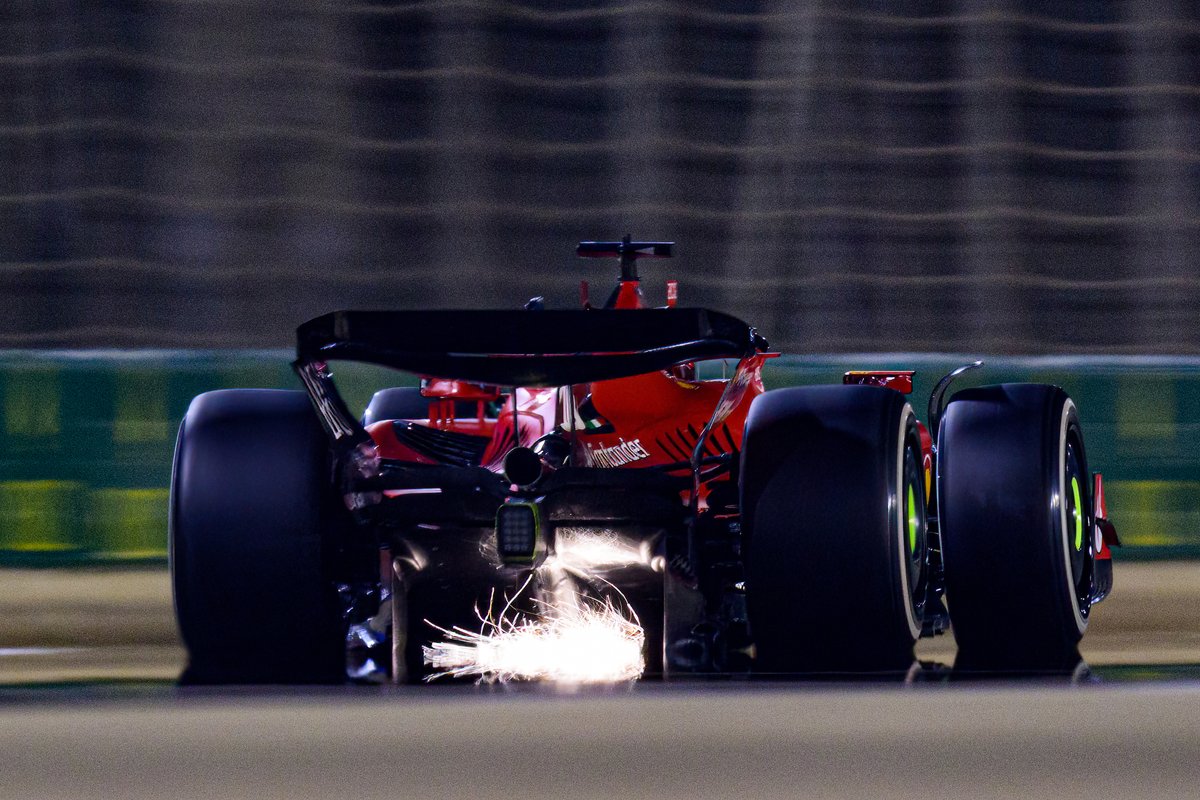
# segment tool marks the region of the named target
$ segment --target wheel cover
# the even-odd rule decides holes
[[[910,483],[907,488],[906,511],[910,553],[916,551],[917,547],[917,543],[919,520],[917,512],[913,485]]]
[[[1093,537],[1085,536],[1087,513],[1081,484],[1084,478],[1079,446],[1076,439],[1079,435],[1071,420],[1075,407],[1072,401],[1067,400],[1063,408],[1060,425],[1059,468],[1059,490],[1057,494],[1060,514],[1065,577],[1075,625],[1080,635],[1086,630],[1090,608],[1091,572]]]
[[[926,520],[923,506],[918,504],[917,498],[923,495],[915,489],[922,477],[919,438],[910,433],[910,423],[915,418],[911,407],[906,405],[900,421],[899,439],[900,445],[897,456],[896,517],[897,543],[906,619],[910,633],[914,639],[919,637],[922,628],[921,613],[924,599],[925,583]]]
[[[1081,509],[1082,503],[1080,497],[1080,489],[1078,476],[1072,473],[1071,478],[1071,483],[1073,502],[1070,513],[1074,523],[1074,548],[1076,552],[1081,551],[1083,542],[1083,517]]]

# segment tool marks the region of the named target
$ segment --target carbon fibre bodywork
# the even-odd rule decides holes
[[[355,518],[355,541],[346,544],[342,589],[352,638],[390,648],[392,680],[415,679],[422,671],[422,648],[441,628],[476,626],[497,598],[518,610],[538,610],[520,595],[540,563],[582,536],[617,544],[621,559],[591,564],[580,580],[598,597],[616,593],[633,605],[647,632],[646,662],[649,673],[748,669],[754,654],[745,598],[745,560],[739,475],[748,410],[764,390],[760,372],[772,352],[754,328],[728,315],[699,308],[644,308],[639,279],[623,255],[622,278],[605,309],[577,310],[548,312],[535,302],[525,311],[335,311],[300,325],[295,366],[331,443],[333,480]],[[910,503],[921,502],[919,551],[911,554],[921,576],[913,603],[922,612],[913,636],[941,634],[950,623],[941,599],[945,582],[936,498],[936,435],[913,418]],[[376,418],[365,426],[339,396],[329,364],[337,360],[364,361],[419,374],[429,412],[422,418]],[[911,393],[912,372],[847,372],[843,383]],[[1111,589],[1110,537],[1097,534],[1087,553],[1097,561],[1095,603]],[[696,380],[694,361],[737,360],[729,378]],[[1097,531],[1107,531],[1099,476],[1086,494],[1095,498],[1094,508],[1080,511]],[[518,506],[530,515],[526,533],[501,536],[501,515]],[[382,554],[379,574],[362,568],[376,550]],[[931,405],[936,421],[949,375]],[[461,415],[463,400],[476,402],[476,414]]]
[[[420,645],[436,632],[419,621],[436,618],[439,625],[477,625],[479,608],[498,595],[510,597],[529,575],[531,562],[498,552],[497,512],[513,502],[537,508],[541,553],[557,549],[560,531],[617,537],[638,557],[597,567],[589,590],[601,595],[616,589],[635,609],[647,632],[647,667],[651,673],[718,666],[711,636],[692,636],[710,607],[696,563],[715,529],[728,550],[741,434],[748,407],[763,390],[760,371],[768,355],[766,341],[741,320],[702,308],[643,308],[636,274],[626,269],[610,308],[560,311],[333,312],[299,326],[296,367],[333,446],[334,473],[365,542],[382,548],[388,562],[384,596],[390,587],[395,680],[414,676],[421,668]],[[430,410],[426,419],[381,419],[364,427],[339,396],[328,362],[339,359],[364,361],[421,374]],[[366,583],[346,582],[350,622],[363,621],[380,593]],[[537,453],[542,467],[526,484],[506,473],[506,457],[518,449]],[[728,379],[695,380],[694,361],[730,358],[738,363]],[[495,399],[470,418],[444,413],[447,400],[464,396]]]

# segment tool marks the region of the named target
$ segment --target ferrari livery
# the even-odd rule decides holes
[[[950,385],[979,362],[958,369],[937,383],[922,423],[910,402],[913,372],[852,371],[839,384],[764,390],[760,372],[775,354],[755,328],[721,312],[677,306],[676,283],[668,281],[665,307],[644,306],[638,260],[671,256],[672,243],[621,241],[579,243],[578,256],[618,259],[621,278],[602,307],[592,307],[585,282],[580,310],[551,310],[537,297],[519,311],[337,311],[299,326],[295,369],[304,390],[232,389],[195,397],[179,430],[171,492],[171,565],[178,623],[190,657],[186,679],[201,682],[340,682],[348,679],[410,681],[435,678],[609,680],[699,672],[825,673],[903,671],[913,664],[915,641],[953,629],[960,661],[988,669],[1053,669],[1071,663],[1094,606],[1111,590],[1115,532],[1107,519],[1101,476],[1090,472],[1078,409],[1061,388],[1036,383],[963,388],[945,401]],[[351,411],[335,386],[331,364],[343,359],[414,373],[420,386],[384,387],[361,412]]]

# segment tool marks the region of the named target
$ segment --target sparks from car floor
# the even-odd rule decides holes
[[[1092,610],[1112,589],[1111,547],[1119,543],[1104,506],[1101,478],[1089,470],[1078,409],[1063,389],[1045,384],[975,385],[947,394],[957,379],[983,365],[967,363],[938,380],[928,399],[927,425],[918,420],[910,370],[851,370],[838,385],[765,388],[761,369],[776,354],[753,326],[710,308],[646,307],[636,261],[671,256],[671,242],[581,241],[577,255],[620,259],[620,279],[604,308],[554,309],[537,298],[522,310],[334,311],[299,325],[294,365],[305,391],[219,390],[195,398],[180,429],[172,479],[170,530],[175,608],[189,659],[185,683],[419,681],[431,671],[496,680],[531,678],[588,681],[699,672],[799,674],[906,671],[919,638],[955,629],[956,670],[1072,670]],[[385,386],[358,415],[338,392],[330,363],[349,359],[419,375],[421,386]],[[732,375],[701,381],[695,363],[737,359]],[[481,618],[488,596],[515,601]],[[423,618],[443,627],[414,629]]]
[[[505,682],[516,680],[545,680],[568,684],[611,683],[636,680],[644,672],[643,648],[646,635],[630,605],[610,598],[600,600],[581,593],[576,584],[561,566],[541,566],[536,576],[547,589],[544,597],[534,600],[540,612],[533,617],[510,611],[517,596],[510,600],[498,615],[480,613],[481,630],[477,632],[459,628],[445,629],[431,623],[446,639],[423,648],[424,662],[434,670],[425,680],[429,681],[442,677],[478,677],[480,683]],[[531,574],[516,596],[527,590],[536,577]]]

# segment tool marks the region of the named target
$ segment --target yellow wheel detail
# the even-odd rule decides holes
[[[1083,541],[1083,520],[1081,495],[1079,482],[1077,477],[1073,475],[1071,481],[1074,502],[1073,511],[1073,516],[1075,528],[1074,545],[1076,551],[1082,550]]]
[[[906,509],[908,533],[910,552],[915,552],[917,545],[917,539],[919,523],[919,515],[916,503],[915,495],[913,486],[910,484],[907,490],[907,505]]]

